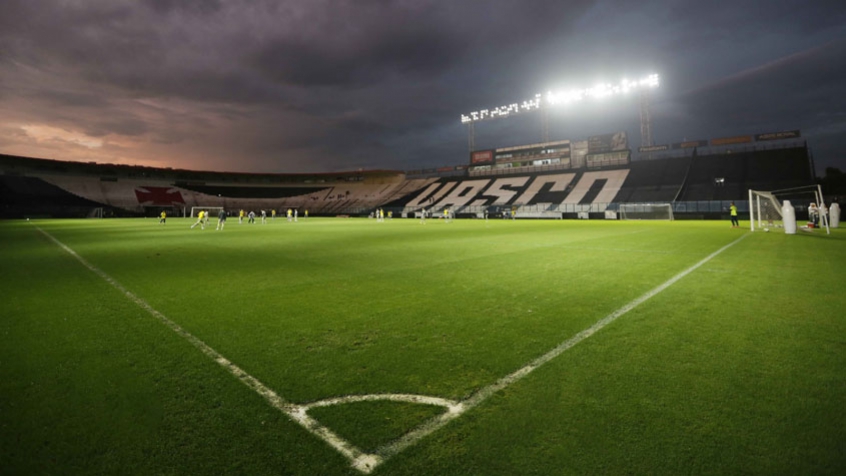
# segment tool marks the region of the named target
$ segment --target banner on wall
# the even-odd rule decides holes
[[[692,140],[690,141],[685,141],[677,143],[672,144],[672,149],[681,149],[699,147],[706,147],[710,143],[706,140]]]
[[[775,132],[760,134],[755,135],[755,141],[768,141],[775,140],[792,139],[801,137],[801,133],[800,130],[792,130],[790,131],[785,131]]]
[[[711,138],[710,145],[714,146],[729,145],[738,144],[749,143],[753,141],[753,136],[749,135],[743,136],[738,136],[722,138],[712,139]]]
[[[471,165],[477,165],[493,163],[494,157],[494,150],[485,150],[481,151],[475,151],[471,152]]]

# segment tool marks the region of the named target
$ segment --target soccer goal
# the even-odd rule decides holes
[[[103,217],[103,209],[102,207],[98,207],[90,210],[87,215],[87,218],[98,218],[102,219]]]
[[[749,190],[750,227],[752,231],[758,230],[768,231],[772,228],[796,227],[797,215],[807,212],[808,224],[799,227],[808,230],[818,227],[825,228],[829,235],[828,211],[819,185],[810,185],[786,189],[770,191]],[[790,224],[786,223],[786,219],[783,215],[783,207],[785,202],[789,202],[791,211]]]
[[[766,191],[758,191],[749,189],[749,196],[750,224],[751,231],[755,231],[757,226],[758,230],[768,231],[773,228],[784,228],[784,219],[782,209],[783,204],[772,192]]]
[[[218,213],[222,210],[224,210],[224,207],[214,206],[197,206],[191,208],[191,213],[190,217],[196,217],[200,210],[204,210],[208,213],[207,217],[217,217]]]
[[[618,216],[620,220],[674,220],[672,205],[671,203],[619,203]]]

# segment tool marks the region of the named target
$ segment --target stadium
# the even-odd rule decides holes
[[[829,472],[842,463],[840,413],[842,376],[839,331],[842,302],[835,298],[843,271],[842,230],[805,230],[797,236],[752,234],[726,226],[732,202],[748,221],[748,190],[794,190],[813,182],[813,164],[798,131],[651,147],[634,160],[624,133],[474,152],[468,164],[404,172],[375,170],[328,174],[240,174],[68,162],[3,155],[0,160],[4,250],[5,327],[21,340],[7,349],[5,361],[27,362],[7,369],[6,410],[21,416],[7,419],[7,432],[21,443],[3,464],[26,473],[61,469],[93,475],[127,467],[144,474],[172,470],[199,474],[247,470],[252,474],[493,474],[573,472],[688,472],[691,463],[704,472]],[[201,209],[214,217],[202,236],[190,226]],[[261,223],[234,221],[240,210],[266,210]],[[224,230],[210,231],[219,210],[233,218]],[[37,358],[15,359],[14,352],[35,353]],[[800,221],[812,218],[797,205]]]
[[[324,475],[845,474],[846,468],[846,299],[846,232],[839,222],[846,181],[837,166],[843,146],[843,27],[837,16],[801,4],[716,6],[647,4],[626,9],[609,2],[265,2],[35,2],[0,3],[0,405],[0,475]],[[613,77],[655,65],[675,68],[671,76]]]
[[[91,216],[158,216],[163,210],[172,216],[193,216],[190,210],[209,207],[239,210],[307,210],[314,216],[370,216],[378,208],[398,217],[418,216],[424,208],[431,214],[448,208],[459,217],[501,216],[503,211],[516,218],[605,218],[605,211],[617,212],[621,204],[661,207],[663,218],[726,219],[731,202],[736,202],[740,213],[748,213],[748,190],[784,190],[814,184],[813,165],[807,145],[796,131],[681,143],[649,148],[649,158],[633,161],[625,132],[595,136],[583,141],[558,141],[473,152],[470,164],[411,171],[366,171],[329,174],[241,174],[65,162],[3,155],[3,218],[23,218],[30,216],[82,217]],[[810,202],[817,199],[812,195],[800,199]]]

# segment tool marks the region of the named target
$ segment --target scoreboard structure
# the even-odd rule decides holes
[[[469,169],[473,171],[515,169],[546,166],[557,169],[582,168],[582,167],[595,168],[617,165],[624,165],[630,162],[631,152],[626,131],[592,136],[582,141],[560,140],[483,150],[471,151]]]

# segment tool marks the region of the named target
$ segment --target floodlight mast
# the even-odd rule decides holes
[[[617,84],[601,83],[585,89],[575,89],[558,92],[548,91],[546,95],[536,94],[532,99],[517,103],[511,103],[489,109],[484,109],[461,115],[461,122],[468,125],[469,138],[468,142],[471,153],[475,148],[475,122],[506,118],[512,115],[541,110],[542,114],[541,123],[543,140],[548,142],[548,117],[545,109],[551,106],[564,106],[582,101],[586,99],[601,99],[612,96],[634,92],[640,92],[640,109],[642,145],[647,146],[652,145],[651,119],[649,111],[649,90],[658,87],[661,81],[657,74],[651,74],[637,81],[624,79]]]

